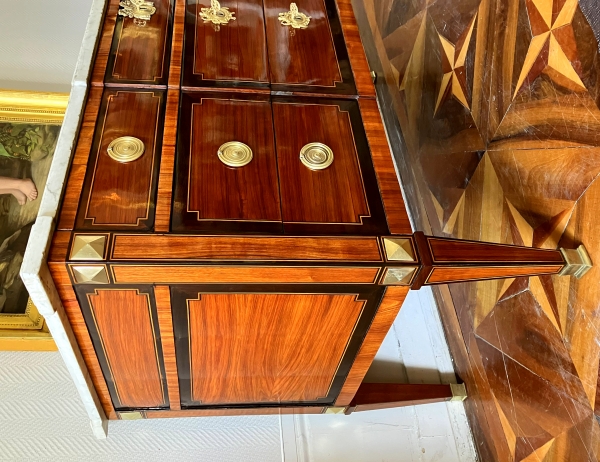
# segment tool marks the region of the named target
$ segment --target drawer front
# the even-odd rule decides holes
[[[210,0],[188,0],[187,6],[185,40],[184,87],[202,86],[207,87],[267,87],[269,83],[264,19],[261,0],[246,0],[242,1],[224,0],[220,3],[222,8],[228,8],[235,17],[228,24],[216,25],[201,18],[202,10],[210,7]]]
[[[381,288],[348,286],[325,287],[317,285],[282,286],[277,288],[252,285],[248,286],[210,286],[172,286],[171,296],[182,406],[201,408],[246,406],[250,405],[271,406],[317,405],[332,404],[338,395],[375,313],[383,292]]]
[[[166,85],[168,75],[174,0],[154,0],[156,11],[143,25],[137,20],[128,17],[118,16],[113,37],[105,79],[105,83],[110,84]]]
[[[104,93],[93,141],[75,227],[81,230],[123,229],[147,231],[152,229],[154,218],[154,202],[162,138],[164,93],[157,91],[130,91],[106,90]],[[116,160],[108,154],[108,149],[112,142],[123,137],[135,137],[143,143],[143,154],[138,159],[124,163]]]
[[[173,231],[184,232],[282,232],[276,159],[272,123],[271,107],[267,98],[249,96],[245,99],[239,95],[226,99],[220,96],[184,94],[182,104],[175,181],[175,191],[172,224]],[[241,142],[251,150],[252,159],[247,165],[236,167],[228,166],[219,159],[218,152],[222,145],[229,142]]]
[[[322,233],[359,234],[386,234],[387,225],[358,105],[355,101],[304,99],[281,99],[273,98],[273,109],[283,221],[285,234],[318,234]],[[332,151],[333,161],[327,168],[314,170],[304,164],[301,160],[301,152],[312,143],[322,143]]]
[[[169,408],[164,362],[152,287],[147,286],[113,289],[105,289],[91,286],[79,285],[76,289],[84,317],[104,374],[115,410]]]
[[[298,10],[311,18],[305,29],[296,29],[291,26],[282,25],[279,14],[290,11],[290,0],[263,0],[265,15],[271,82],[271,86],[274,91],[297,91],[332,94],[356,94],[356,90],[345,43],[334,0],[304,0],[297,2]]]

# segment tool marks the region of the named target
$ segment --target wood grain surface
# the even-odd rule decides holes
[[[403,197],[399,178],[397,174],[378,106],[376,101],[359,98],[359,104],[363,122],[370,149],[379,187],[385,210],[386,218],[390,232],[394,234],[411,233],[412,229]]]
[[[428,243],[431,250],[433,264],[465,262],[471,263],[482,262],[532,263],[553,263],[562,266],[565,264],[563,257],[559,250],[551,249],[543,249],[491,243],[471,241],[464,241],[453,239],[448,239],[428,237]]]
[[[189,300],[189,320],[192,399],[205,405],[210,404],[313,401],[327,395],[341,359],[364,304],[352,295],[264,294],[201,294],[198,300]]]
[[[71,284],[65,263],[49,263],[49,267],[59,295],[70,325],[73,330],[78,345],[84,359],[87,371],[89,373],[101,403],[103,410],[109,419],[117,419],[116,415],[109,391],[89,333],[76,295]]]
[[[290,3],[286,0],[263,0],[266,27],[271,79],[272,83],[277,84],[334,87],[336,83],[343,81],[337,58],[331,29],[329,23],[326,6],[324,0],[305,0],[298,4],[300,12],[312,17],[306,29],[295,30],[290,26],[283,26],[279,20],[279,14],[290,10]]]
[[[204,0],[190,1],[187,7],[186,44],[185,85],[203,84],[203,81],[220,81],[224,84],[259,83],[268,84],[269,80],[264,18],[261,0],[249,0],[245,1],[227,0],[220,1],[221,7],[227,7],[235,15],[235,19],[224,25],[217,27],[211,23],[203,21],[200,17],[201,9],[210,7],[210,1]]]
[[[112,260],[146,260],[150,259],[163,260],[255,260],[271,261],[276,260],[289,261],[298,260],[321,261],[366,261],[375,262],[383,261],[376,238],[367,238],[304,237],[300,238],[270,237],[157,235],[115,235],[112,256]]]
[[[113,39],[113,35],[117,18],[117,13],[119,9],[120,0],[108,0],[104,15],[104,19],[97,48],[90,81],[92,86],[103,86]]]
[[[167,93],[162,149],[158,182],[154,229],[157,232],[169,232],[170,228],[173,184],[173,178],[175,166],[175,159],[178,121],[180,94],[178,90],[169,89]],[[184,2],[180,1],[178,5]]]
[[[180,402],[179,385],[178,372],[177,368],[171,307],[170,290],[168,286],[156,286],[154,289],[157,311],[159,328],[164,361],[170,407],[171,410],[177,410],[181,409]]]
[[[370,215],[351,125],[349,114],[335,105],[293,104],[273,102],[273,108],[281,197],[281,204],[284,222],[319,223],[348,223],[361,224],[361,218]],[[334,156],[333,164],[324,170],[312,171],[300,162],[299,156],[302,146],[312,142],[320,142],[330,147]]]
[[[162,284],[185,283],[338,283],[354,283],[371,284],[375,283],[379,272],[379,268],[373,267],[358,267],[354,268],[334,267],[278,267],[236,266],[150,265],[111,265],[116,283],[158,283]]]
[[[320,414],[325,411],[325,407],[287,407],[283,408],[267,408],[245,409],[208,409],[204,410],[198,409],[174,411],[146,411],[145,414],[147,419],[160,418],[173,418],[196,417],[238,416],[249,415],[281,415],[304,414]]]
[[[388,287],[381,302],[374,319],[355,359],[341,391],[336,400],[335,406],[348,406],[358,390],[382,343],[398,314],[410,287]]]
[[[171,43],[171,55],[169,69],[168,88],[179,88],[181,81],[181,75],[183,63],[183,52],[186,9],[186,0],[175,0],[173,25]]]
[[[256,100],[206,98],[196,94],[184,96],[176,178],[175,202],[172,226],[174,230],[194,230],[211,229],[215,220],[231,220],[235,222],[252,221],[266,221],[279,222],[275,226],[281,229],[281,213],[277,172],[277,162],[274,145],[271,107],[268,101]],[[252,151],[253,157],[250,163],[242,167],[232,168],[222,163],[217,154],[221,145],[234,140],[246,144]]]
[[[85,192],[89,191],[89,201],[83,201],[78,224],[88,219],[95,225],[117,227],[121,226],[130,227],[148,227],[144,221],[149,220],[154,201],[151,196],[155,172],[156,152],[160,144],[160,109],[163,97],[160,93],[125,91],[106,91],[104,97],[104,116],[99,122],[93,146],[95,165],[88,167]],[[112,141],[123,136],[133,136],[140,139],[144,144],[145,148],[144,154],[134,162],[122,163],[111,158],[107,153],[107,148]]]
[[[58,221],[57,229],[62,230],[71,230],[74,228],[77,211],[83,187],[87,166],[94,137],[94,133],[102,99],[103,88],[92,86],[89,91],[77,142],[71,165]]]
[[[357,94],[363,98],[376,98],[375,89],[367,60],[354,14],[352,6],[351,0],[336,0],[337,9],[350,61],[356,87]]]
[[[474,267],[464,266],[444,266],[434,267],[431,273],[427,279],[425,284],[435,284],[479,280],[502,278],[511,278],[523,276],[531,276],[549,274],[556,274],[562,269],[563,265],[530,265],[528,266],[497,266],[493,267],[479,266]]]
[[[118,16],[108,66],[105,83],[165,84],[168,72],[170,36],[169,32],[172,27],[172,5],[171,0],[155,0],[153,3],[156,11],[143,27],[135,23],[133,18]]]
[[[400,384],[378,383],[365,383],[360,386],[357,392],[349,407],[351,411],[363,411],[407,406],[439,402],[448,401],[453,397],[450,385],[446,384]]]
[[[136,290],[110,290],[98,289],[93,293],[87,295],[101,340],[102,348],[109,364],[111,374],[121,407],[136,408],[158,407],[164,405],[164,401],[158,355],[150,311],[149,299],[146,294],[141,294]]]

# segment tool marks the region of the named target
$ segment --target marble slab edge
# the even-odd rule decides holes
[[[108,421],[103,410],[52,278],[47,263],[49,249],[55,226],[55,221],[77,138],[77,134],[82,120],[93,59],[100,35],[101,25],[107,0],[93,0],[72,82],[68,105],[60,132],[37,217],[31,231],[20,273],[22,279],[34,304],[45,319],[49,330],[72,378],[89,417],[93,433],[99,439],[107,438]]]

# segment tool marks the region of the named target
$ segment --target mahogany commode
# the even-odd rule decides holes
[[[281,0],[250,0],[239,2],[154,1],[155,12],[146,20],[118,15],[119,1],[108,3],[84,116],[50,253],[49,267],[104,410],[108,418],[157,417],[267,413],[314,413],[361,410],[450,399],[452,394],[448,385],[360,385],[409,289],[428,284],[562,272],[581,275],[590,262],[581,260],[585,250],[565,252],[429,237],[412,231],[377,105],[375,92],[349,0],[307,0],[294,7]],[[202,18],[215,17],[218,25]]]

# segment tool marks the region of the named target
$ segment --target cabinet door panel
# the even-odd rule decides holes
[[[189,0],[187,6],[185,40],[185,65],[183,87],[201,86],[206,87],[267,87],[269,82],[267,64],[267,55],[264,22],[261,0],[224,0],[220,2],[221,6],[228,8],[235,18],[226,24],[218,26],[202,20],[200,16],[201,10],[210,7],[210,0]]]
[[[105,79],[106,84],[166,85],[168,75],[173,9],[174,2],[167,0],[154,0],[156,11],[144,26],[136,24],[137,20],[128,17],[118,16],[115,28]]]
[[[268,99],[260,97],[244,97],[240,95],[228,100],[221,96],[185,94],[183,100],[176,174],[175,199],[172,230],[189,232],[196,231],[227,232],[243,231],[270,232],[281,232],[281,217],[271,109]],[[219,158],[217,153],[221,145],[234,140],[246,144],[252,151],[252,161],[243,167],[231,167],[224,164]]]
[[[273,91],[299,91],[334,94],[356,94],[352,73],[335,3],[333,0],[305,0],[297,3],[300,12],[310,16],[310,21],[305,29],[296,29],[282,24],[278,15],[290,10],[290,0],[263,0],[265,16],[271,80]]]
[[[163,359],[158,330],[156,310],[154,306],[152,289],[146,288],[101,289],[88,286],[78,286],[77,290],[85,318],[108,385],[115,409],[139,409],[168,407]]]
[[[182,405],[195,407],[261,405],[315,405],[333,402],[339,393],[381,297],[382,289],[375,286],[363,287],[283,286],[274,290],[256,286],[229,286],[225,294],[219,286],[173,287],[172,292],[175,333],[179,340],[176,346],[180,376]]]
[[[284,228],[286,233],[347,233],[352,234],[385,232],[386,225],[376,180],[357,104],[353,101],[295,99],[273,99],[273,109]],[[325,144],[333,151],[333,163],[323,170],[312,170],[301,162],[300,155],[303,146],[315,142]]]

